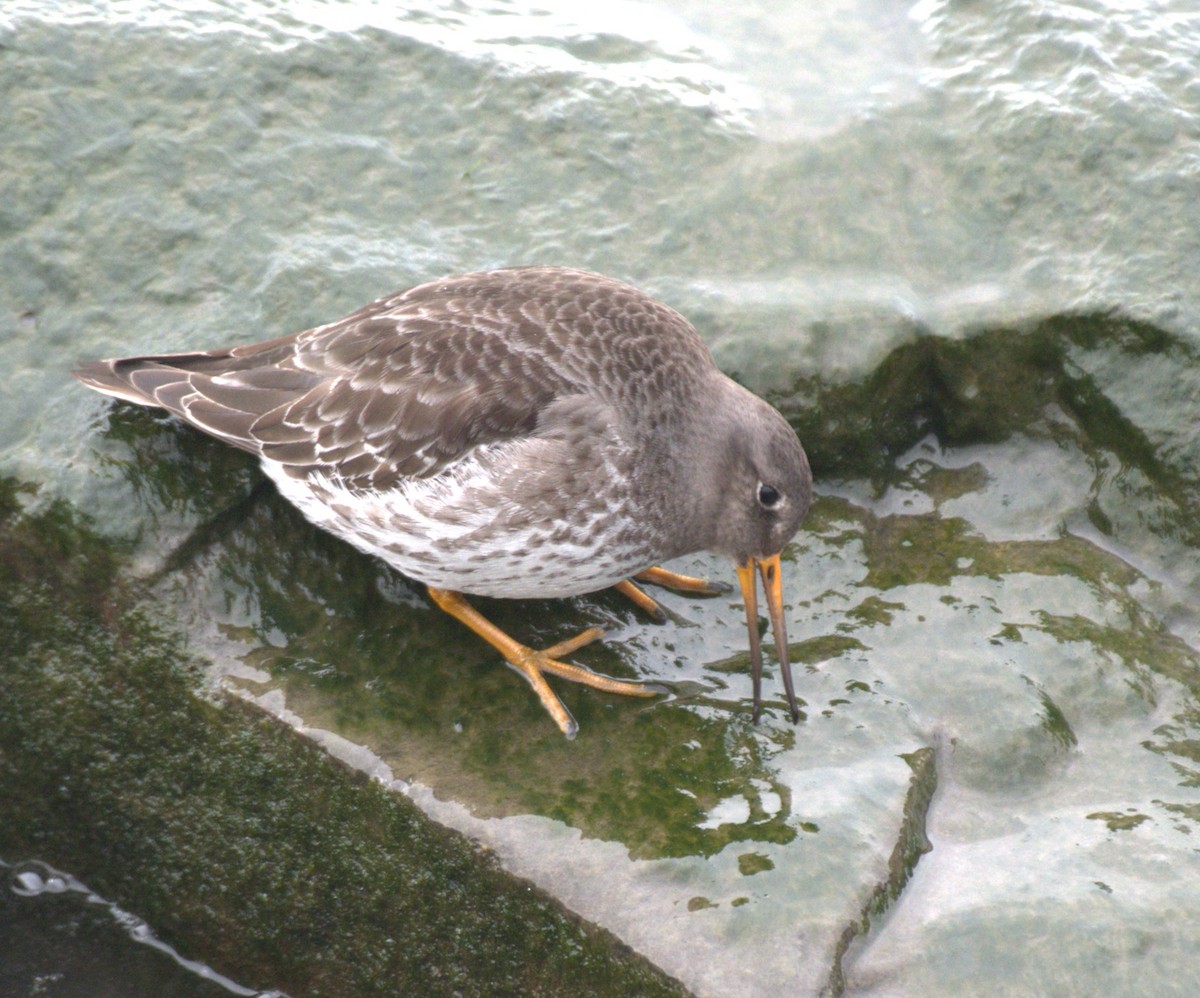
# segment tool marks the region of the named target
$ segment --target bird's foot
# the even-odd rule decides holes
[[[546,681],[546,674],[555,675],[605,692],[631,696],[648,697],[655,695],[656,689],[640,682],[615,679],[559,659],[602,637],[604,632],[598,627],[588,628],[571,638],[541,650],[535,650],[518,642],[488,620],[459,593],[430,587],[430,595],[441,608],[459,620],[499,651],[509,665],[530,683],[545,708],[568,738],[574,738],[578,730],[577,723]]]
[[[566,655],[602,636],[603,632],[600,628],[590,628],[575,637],[542,650],[535,650],[519,644],[506,657],[508,664],[525,678],[537,694],[543,705],[567,738],[574,738],[578,730],[577,723],[568,710],[546,681],[545,674],[551,674],[604,692],[628,696],[649,697],[656,694],[657,690],[641,682],[616,679],[577,665],[559,660],[558,656]]]

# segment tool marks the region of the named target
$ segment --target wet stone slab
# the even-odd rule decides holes
[[[583,729],[575,742],[564,741],[519,680],[472,636],[430,607],[416,587],[314,530],[219,447],[192,453],[217,502],[151,576],[156,600],[209,650],[223,681],[418,803],[430,815],[486,844],[504,863],[623,939],[700,994],[884,988],[896,958],[885,939],[951,931],[962,905],[980,909],[979,932],[1000,955],[1031,930],[1072,932],[1082,916],[1180,953],[1190,929],[1145,923],[1147,890],[1170,908],[1197,885],[1188,873],[1198,798],[1193,779],[1198,657],[1154,612],[1170,595],[1110,550],[1061,529],[1093,492],[1100,451],[1062,416],[1005,443],[943,448],[927,437],[897,459],[894,482],[882,490],[860,479],[832,480],[786,560],[791,648],[804,717],[790,725],[770,669],[771,700],[761,725],[750,724],[745,638],[738,601],[656,593],[671,616],[667,625],[649,623],[614,594],[543,604],[482,603],[495,620],[536,645],[598,623],[610,637],[574,657],[600,671],[662,682],[672,693],[647,706],[565,686],[561,693]],[[105,445],[139,493],[161,497],[149,524],[178,522],[170,491],[148,480],[178,473],[171,451],[190,442],[186,431],[141,413],[116,412]],[[1152,855],[1179,868],[1161,897],[1143,880]],[[948,910],[907,885],[947,879],[957,904]],[[727,568],[699,556],[675,567],[718,579]],[[1098,893],[1118,917],[1074,903]],[[152,439],[165,459],[156,467],[137,454]]]
[[[1198,582],[1196,272],[1196,24],[1149,6],[921,4],[906,13],[865,4],[806,5],[803,16],[754,3],[677,21],[651,5],[597,5],[595,12],[472,4],[175,6],[14,0],[0,19],[0,465],[8,479],[0,538],[0,859],[51,863],[141,918],[181,953],[247,985],[307,994],[427,993],[780,994],[1197,993],[1200,745]],[[530,643],[552,643],[595,623],[610,633],[577,661],[669,688],[649,704],[563,687],[582,734],[565,743],[517,677],[412,584],[310,527],[277,497],[250,459],[161,418],[90,397],[68,378],[79,358],[255,341],[330,320],[383,293],[455,271],[529,262],[572,264],[634,280],[693,318],[723,368],[778,404],[801,433],[818,473],[819,504],[784,559],[788,625],[804,717],[788,724],[770,662],[763,723],[750,723],[745,629],[738,600],[658,593],[671,618],[656,626],[612,593],[550,603],[482,604],[495,621]],[[699,556],[673,567],[728,582],[731,567]]]

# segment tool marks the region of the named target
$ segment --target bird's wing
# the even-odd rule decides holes
[[[216,438],[281,464],[296,478],[320,472],[354,489],[387,489],[403,478],[433,476],[471,453],[477,447],[531,433],[545,407],[576,390],[536,352],[522,348],[522,338],[508,336],[506,324],[401,297],[379,301],[335,323],[272,341],[216,351],[99,361],[79,367],[75,376],[94,389],[126,400],[166,408]]]

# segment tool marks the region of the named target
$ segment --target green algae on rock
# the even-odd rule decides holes
[[[139,606],[140,588],[117,577],[115,552],[61,502],[42,503],[23,513],[17,483],[0,480],[0,614],[7,635],[0,670],[0,853],[7,858],[35,856],[69,869],[150,922],[176,948],[240,979],[302,995],[495,994],[498,987],[524,994],[683,994],[680,987],[608,936],[573,917],[531,885],[515,880],[461,836],[428,821],[411,803],[345,768],[278,722],[236,699],[200,697],[201,678],[178,637]]]

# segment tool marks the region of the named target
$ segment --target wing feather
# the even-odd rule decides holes
[[[654,389],[634,365],[616,369],[628,354],[649,352],[647,370],[668,353],[673,364],[711,365],[711,357],[692,328],[678,314],[628,286],[589,274],[553,268],[522,268],[447,278],[375,302],[341,320],[294,335],[223,350],[119,359],[82,365],[75,376],[96,390],[130,401],[167,408],[211,435],[286,466],[289,476],[323,474],[352,489],[387,489],[405,478],[434,476],[482,447],[535,433],[540,415],[558,400],[605,391],[641,392],[641,405],[653,404]]]

